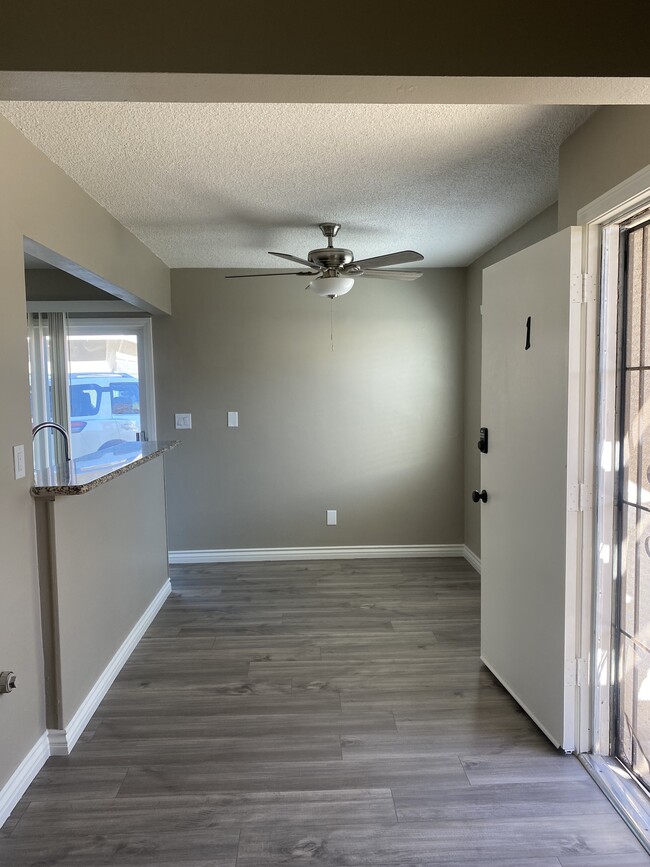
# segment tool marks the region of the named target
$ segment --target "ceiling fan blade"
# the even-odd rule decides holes
[[[293,271],[289,272],[274,272],[259,274],[248,274],[226,275],[226,279],[249,278],[257,277],[280,276],[313,276],[313,272],[301,271]]]
[[[304,265],[316,271],[320,271],[319,266],[307,260],[296,257],[292,255],[276,252],[268,251],[270,255],[278,257]]]
[[[384,267],[383,266],[404,264],[417,261],[424,259],[423,255],[414,251],[406,250],[380,256],[354,261],[343,270],[353,270],[356,266],[365,271],[367,266],[370,268]]]
[[[422,276],[423,272],[417,271],[392,270],[370,269],[364,269],[361,275],[366,277],[402,280],[407,281],[411,281],[417,279]]]

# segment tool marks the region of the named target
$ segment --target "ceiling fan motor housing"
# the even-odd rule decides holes
[[[329,247],[313,250],[308,253],[308,261],[312,262],[317,267],[323,269],[338,269],[353,262],[353,254],[351,250]]]

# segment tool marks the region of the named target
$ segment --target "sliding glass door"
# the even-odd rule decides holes
[[[621,374],[619,384],[620,451],[619,460],[618,531],[618,592],[616,624],[616,636],[618,677],[615,690],[614,739],[616,755],[645,786],[650,787],[650,409],[650,246],[650,223],[623,230],[622,239],[624,274],[621,287]]]

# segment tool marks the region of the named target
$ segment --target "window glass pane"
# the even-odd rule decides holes
[[[151,397],[143,389],[141,364],[151,365],[151,333],[149,320],[68,319],[62,313],[36,313],[29,316],[28,341],[30,400],[33,426],[41,422],[57,422],[70,432],[70,456],[75,459],[144,438],[144,427],[151,434],[153,426]],[[64,440],[48,428],[36,435],[34,442],[35,469],[39,470],[65,461]],[[144,416],[151,419],[145,426]]]
[[[643,323],[640,330],[641,334],[640,342],[641,346],[641,365],[646,367],[650,366],[650,304],[647,295],[649,283],[650,265],[650,259],[648,252],[650,249],[650,227],[646,225],[642,230],[643,234],[643,241],[640,252],[641,266],[641,273],[636,276],[635,280],[641,287],[643,314]]]
[[[619,407],[622,419],[620,466],[621,478],[619,509],[619,613],[617,635],[619,677],[617,686],[616,755],[645,785],[650,787],[650,599],[650,305],[647,296],[650,250],[648,228],[640,227],[629,232],[627,240],[627,270],[625,286],[626,324],[625,368],[621,377],[622,399]]]
[[[621,584],[620,591],[621,595],[620,606],[620,628],[629,634],[634,635],[637,573],[636,560],[636,547],[635,543],[637,532],[636,524],[637,508],[626,506],[623,511],[622,538]]]
[[[89,415],[95,415],[99,412],[101,392],[100,388],[92,384],[84,384],[77,381],[70,385],[70,397],[71,417],[75,417]]]
[[[650,754],[650,652],[645,647],[624,635],[622,643],[620,659],[621,667],[619,722],[619,756],[639,777],[647,782],[649,769],[648,758]]]
[[[115,415],[126,414],[138,414],[140,411],[138,383],[122,382],[124,383],[111,383],[111,398],[112,410]]]
[[[622,495],[625,501],[631,503],[637,503],[639,442],[640,428],[640,415],[639,411],[640,399],[640,386],[641,372],[637,370],[627,371],[625,383],[625,407],[626,429],[623,444],[623,455],[624,483]]]
[[[138,353],[138,335],[117,330],[99,334],[94,326],[85,333],[83,323],[76,321],[69,342],[71,425],[72,455],[77,458],[139,439],[141,428]]]
[[[628,266],[626,344],[626,366],[631,367],[639,367],[641,363],[641,331],[643,316],[642,305],[643,235],[641,229],[630,233],[628,237]]]
[[[633,763],[633,727],[634,703],[633,699],[634,693],[634,653],[629,640],[623,635],[619,652],[619,697],[618,720],[618,739],[617,754],[630,768]]]
[[[641,370],[641,394],[640,407],[638,413],[638,441],[639,445],[638,488],[638,502],[650,509],[650,371],[647,367]],[[650,362],[650,346],[648,353]]]

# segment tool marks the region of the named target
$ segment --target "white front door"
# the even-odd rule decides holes
[[[574,722],[576,695],[575,583],[571,568],[572,526],[571,512],[577,508],[567,470],[568,443],[571,437],[570,354],[571,280],[580,275],[580,229],[568,229],[484,270],[482,318],[483,331],[481,424],[488,428],[488,453],[481,456],[481,483],[488,500],[475,506],[482,509],[481,555],[482,567],[482,597],[481,658],[557,747],[574,750]]]

